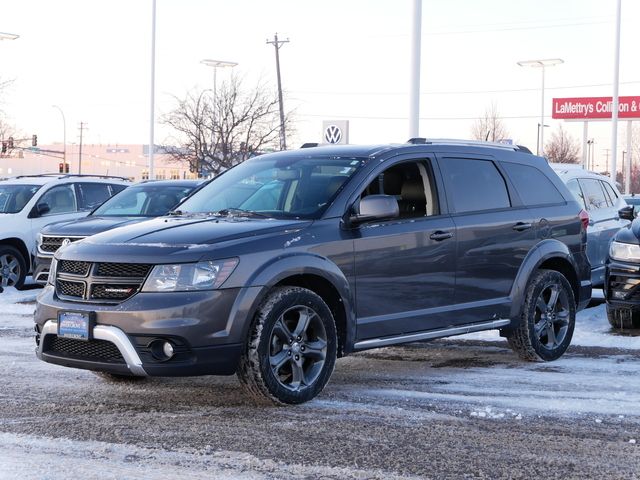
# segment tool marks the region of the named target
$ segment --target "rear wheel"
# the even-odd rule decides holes
[[[607,317],[610,324],[613,328],[620,329],[631,329],[640,328],[640,312],[624,308],[614,308],[607,304]]]
[[[0,245],[0,285],[4,287],[10,286],[17,288],[21,288],[24,283],[26,275],[26,262],[19,250],[12,246],[8,245]]]
[[[332,313],[321,297],[309,290],[298,287],[280,287],[273,290],[261,304],[250,330],[249,337],[238,368],[238,377],[248,392],[257,400],[280,404],[299,404],[310,400],[319,394],[327,383],[335,365],[337,346],[336,330]]]
[[[548,270],[539,270],[532,277],[526,292],[521,322],[516,329],[507,333],[507,339],[512,349],[522,358],[529,361],[550,361],[559,358],[566,350],[570,344],[575,326],[576,307],[572,288],[566,278],[560,272]]]

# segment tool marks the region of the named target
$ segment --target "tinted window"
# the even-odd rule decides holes
[[[80,209],[85,210],[92,209],[101,204],[111,196],[111,192],[108,184],[98,183],[81,183],[77,185],[80,195]]]
[[[578,179],[583,192],[586,206],[588,210],[594,210],[608,207],[608,203],[606,198],[600,181],[595,179]]]
[[[608,182],[604,181],[602,181],[605,191],[605,193],[607,193],[610,200],[611,207],[612,206],[613,206],[617,203],[618,199],[618,195],[611,185]]]
[[[164,215],[174,207],[192,191],[196,187],[184,186],[155,186],[152,184],[148,184],[138,187],[132,187],[119,194],[112,197],[93,212],[94,216],[157,216]]]
[[[36,185],[8,185],[0,185],[0,213],[16,213],[22,210],[40,187]]]
[[[536,168],[532,166],[509,163],[502,163],[503,166],[514,185],[522,201],[527,205],[542,205],[564,203],[564,199],[560,193],[546,175]]]
[[[493,162],[487,160],[446,158],[442,163],[443,171],[449,183],[456,212],[464,212],[497,209],[510,207],[510,201],[505,181]]]
[[[67,185],[57,186],[52,188],[43,194],[41,198],[37,201],[38,204],[45,203],[49,206],[49,211],[44,215],[52,215],[64,213],[75,212],[76,210],[76,200],[73,187],[70,183]]]
[[[569,190],[574,197],[583,208],[586,208],[584,197],[581,189],[576,179],[571,179],[566,184]]]

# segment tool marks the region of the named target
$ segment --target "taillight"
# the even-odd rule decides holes
[[[587,212],[584,209],[581,209],[580,213],[579,211],[579,217],[581,221],[583,228],[586,230],[589,224],[589,216]]]

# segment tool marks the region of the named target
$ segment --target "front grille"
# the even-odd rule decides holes
[[[83,298],[85,293],[85,284],[82,282],[76,282],[59,279],[56,282],[56,291],[59,295],[63,296],[72,297]]]
[[[67,260],[60,260],[58,263],[56,279],[56,290],[57,294],[70,300],[76,299],[83,302],[110,303],[119,303],[133,296],[141,289],[145,279],[154,265],[146,264],[112,263],[106,262],[94,263],[90,262]],[[83,276],[81,281],[77,276]]]
[[[615,300],[619,300],[640,301],[640,278],[629,277],[620,275],[611,275],[609,279],[609,298]]]
[[[73,339],[61,337],[54,335],[47,335],[45,345],[43,345],[43,352],[56,354],[60,356],[89,360],[113,363],[126,363],[119,350],[114,343],[108,341],[95,339],[87,341]]]
[[[113,263],[99,263],[96,270],[95,275],[103,277],[132,277],[137,278],[146,277],[153,265],[143,264]]]
[[[67,273],[69,274],[86,276],[88,274],[91,263],[89,262],[76,261],[64,260],[59,261],[57,271],[60,273]]]
[[[55,253],[59,249],[63,242],[67,238],[72,242],[80,240],[85,237],[77,238],[73,238],[61,236],[42,236],[42,243],[39,247],[41,251],[51,253]]]
[[[92,284],[91,297],[93,299],[118,300],[124,300],[130,297],[136,293],[140,287],[140,284]]]

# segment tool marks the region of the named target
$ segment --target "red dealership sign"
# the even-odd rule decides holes
[[[612,97],[581,97],[577,98],[553,98],[552,119],[580,120],[603,119],[610,119],[612,110]],[[619,102],[618,117],[622,119],[640,118],[640,96],[619,96]]]

